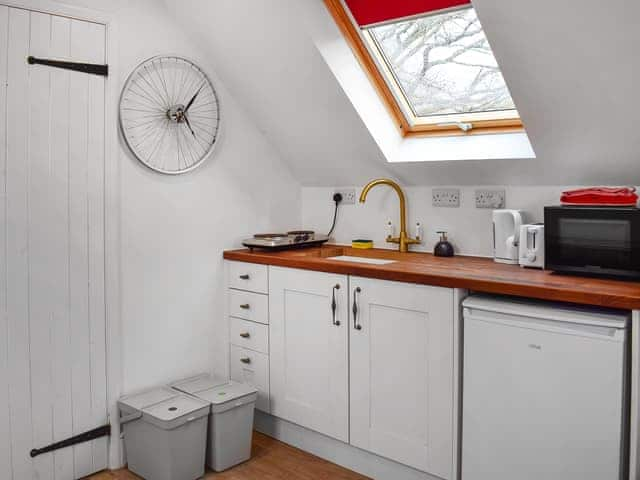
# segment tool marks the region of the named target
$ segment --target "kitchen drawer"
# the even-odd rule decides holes
[[[269,350],[268,326],[263,324],[253,322],[236,318],[230,318],[231,343],[237,346],[263,353],[268,354]]]
[[[265,354],[252,351],[235,345],[231,345],[230,354],[230,374],[232,380],[249,384],[258,390],[258,396],[256,404],[256,408],[265,412],[270,413],[269,389],[269,357]]]
[[[230,316],[264,324],[268,324],[268,296],[261,294],[232,289],[228,290],[228,310]]]
[[[268,294],[268,266],[243,262],[227,261],[228,269],[228,286],[232,288],[261,293]]]

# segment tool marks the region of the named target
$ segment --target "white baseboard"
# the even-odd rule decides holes
[[[257,410],[255,414],[255,429],[271,437],[324,459],[376,480],[441,480],[439,478],[362,450],[345,443]]]

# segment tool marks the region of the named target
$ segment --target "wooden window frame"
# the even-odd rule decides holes
[[[432,136],[460,136],[484,134],[523,132],[524,128],[520,118],[480,120],[467,122],[472,124],[473,128],[466,132],[462,130],[454,123],[445,125],[422,123],[412,124],[406,116],[397,98],[365,42],[360,32],[353,22],[341,0],[324,0],[325,5],[368,77],[398,128],[403,137]]]

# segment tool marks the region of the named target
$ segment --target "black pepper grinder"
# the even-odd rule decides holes
[[[443,257],[450,257],[454,256],[454,249],[451,243],[447,239],[447,231],[439,231],[436,233],[440,234],[440,241],[435,245],[434,250],[434,256]]]

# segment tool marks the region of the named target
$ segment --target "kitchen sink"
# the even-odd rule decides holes
[[[345,255],[340,255],[338,256],[328,257],[327,260],[333,260],[350,262],[377,265],[384,265],[396,262],[395,260],[381,259],[378,258],[360,257]]]

